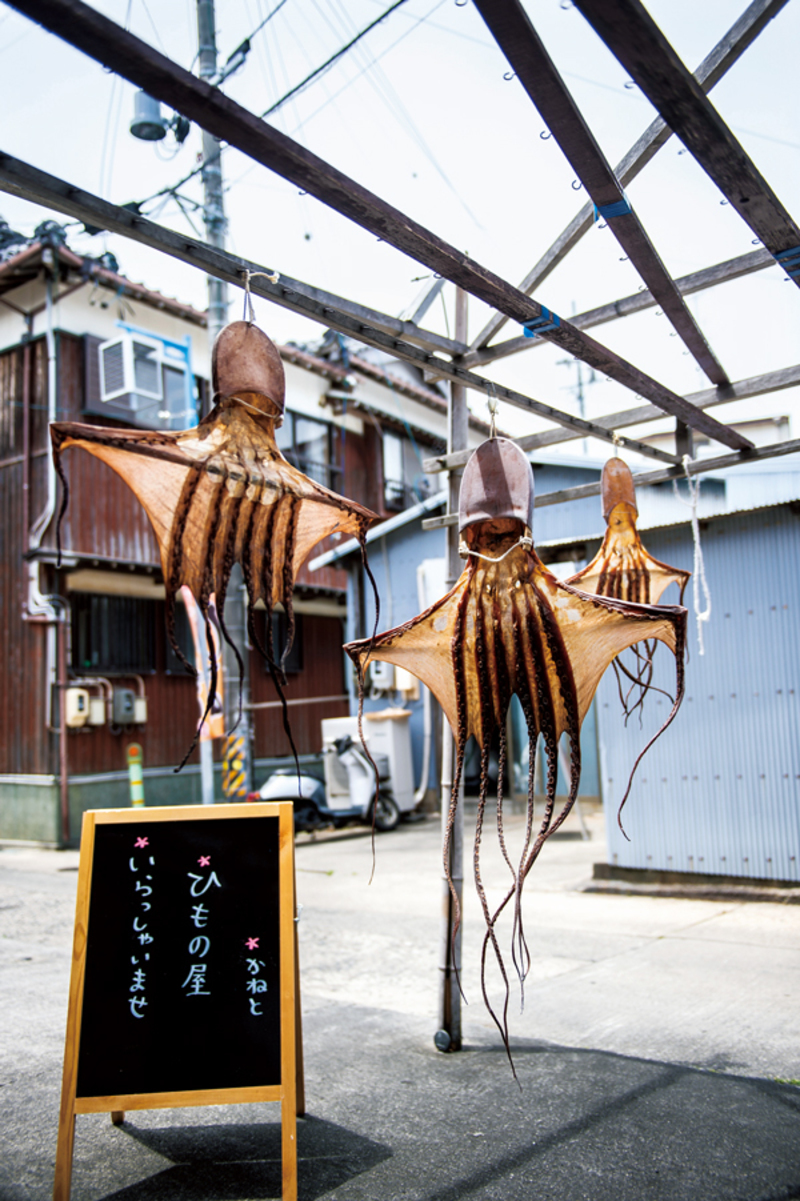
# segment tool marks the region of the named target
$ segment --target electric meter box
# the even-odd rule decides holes
[[[106,720],[106,704],[104,696],[94,696],[90,697],[89,706],[88,725],[93,726],[101,726],[105,724]]]
[[[394,687],[394,667],[391,663],[374,660],[369,664],[370,680],[371,687],[377,690],[393,691]]]
[[[134,720],[135,724],[146,724],[147,720],[147,701],[146,697],[140,697],[136,696],[134,704]]]
[[[136,695],[132,689],[122,688],[113,688],[112,715],[113,723],[120,726],[124,725],[135,724],[136,720]]]
[[[87,690],[79,687],[68,687],[66,691],[66,724],[68,728],[79,728],[86,724],[89,719],[90,709],[90,695]]]

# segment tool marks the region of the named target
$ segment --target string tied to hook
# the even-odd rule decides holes
[[[251,279],[258,277],[266,278],[271,284],[277,284],[280,278],[280,273],[276,272],[252,271],[247,269],[243,272],[244,278],[244,298],[243,319],[252,325],[255,321],[255,314],[250,287]]]
[[[469,547],[463,537],[459,541],[459,557],[464,558],[473,557],[491,563],[500,563],[518,547],[522,547],[528,550],[532,550],[533,546],[533,538],[529,535],[522,535],[501,555],[497,557],[490,556],[479,552]]]
[[[612,438],[614,450],[614,454],[615,458],[619,458],[619,448],[622,443],[622,439],[617,431],[612,431]]]

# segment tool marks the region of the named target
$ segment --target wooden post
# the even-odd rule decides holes
[[[461,969],[461,932],[454,933],[456,908],[448,880],[443,871],[441,957],[440,962],[439,1024],[435,1040],[436,1046],[443,1051],[460,1050],[462,1042],[461,1019],[461,997],[458,983]],[[448,453],[466,449],[468,444],[468,414],[465,386],[452,383],[448,408]],[[449,870],[460,908],[463,894],[463,806],[464,786],[462,777],[449,851]],[[443,720],[442,739],[441,804],[443,840],[448,820],[454,772],[454,741],[448,722]],[[458,552],[459,535],[457,525],[447,527],[447,588],[452,587],[461,573],[461,563]],[[456,288],[455,340],[467,342],[467,294],[462,288]],[[460,485],[463,467],[448,470],[448,513],[458,512]]]

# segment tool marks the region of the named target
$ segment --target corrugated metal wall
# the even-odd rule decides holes
[[[25,532],[23,398],[25,367],[27,363],[32,447],[38,447],[46,431],[46,357],[43,339],[24,350],[21,346],[0,356],[0,658],[3,686],[0,690],[0,773],[52,773],[56,763],[56,740],[44,729],[42,717],[45,705],[45,652],[47,632],[43,625],[22,621],[27,579],[22,555],[27,548]],[[30,514],[37,517],[44,503],[43,454],[33,461],[30,485]]]
[[[669,711],[665,697],[648,696],[642,730],[634,717],[624,729],[615,679],[608,672],[597,694],[603,792],[607,815],[609,863],[622,867],[794,881],[800,880],[800,629],[798,605],[800,578],[800,515],[789,504],[770,509],[711,520],[702,532],[702,543],[713,608],[711,620],[705,627],[705,656],[698,655],[696,623],[690,612],[685,701],[673,724],[648,753],[638,771],[623,817],[630,843],[621,834],[615,817],[635,756]],[[646,532],[645,541],[649,552],[672,565],[692,567],[692,545],[689,527]],[[675,663],[665,648],[659,646],[657,684],[672,690]]]

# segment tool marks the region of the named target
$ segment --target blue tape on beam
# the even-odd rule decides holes
[[[542,306],[542,311],[540,316],[523,324],[523,330],[525,338],[535,338],[538,334],[558,328],[560,325],[560,317],[546,308]]]
[[[777,253],[773,256],[778,264],[784,268],[790,276],[795,277],[800,269],[800,245]]]
[[[630,203],[624,193],[622,198],[614,202],[601,206],[594,205],[594,218],[595,222],[601,217],[606,220],[624,215],[630,214],[632,210]]]

